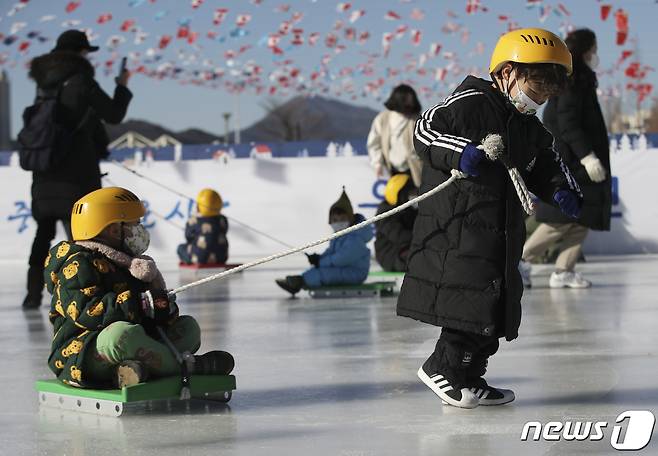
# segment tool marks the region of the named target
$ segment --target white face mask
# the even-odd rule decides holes
[[[590,59],[585,61],[585,62],[589,68],[593,71],[594,71],[598,68],[600,61],[598,54],[595,53],[591,55]]]
[[[510,101],[516,108],[520,113],[527,115],[535,115],[541,105],[535,101],[524,92],[522,91],[517,80],[517,93],[513,98],[509,94],[509,81],[505,91]]]
[[[130,226],[124,226],[124,234],[123,247],[126,252],[134,256],[138,256],[144,253],[148,248],[150,241],[150,236],[148,230],[141,224]]]
[[[339,222],[329,223],[333,231],[336,232],[340,231],[349,227],[350,223],[346,221],[343,221]]]

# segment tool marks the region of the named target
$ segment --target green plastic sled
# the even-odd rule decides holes
[[[38,392],[38,398],[41,406],[86,412],[115,417],[121,416],[125,405],[142,401],[169,400],[179,400],[181,388],[181,378],[177,376],[158,379],[119,389],[105,389],[101,390],[78,388],[67,385],[56,379],[42,380],[36,381],[35,387]],[[190,377],[190,388],[192,397],[199,399],[211,399],[227,402],[232,398],[232,391],[236,389],[236,381],[233,375],[224,376],[216,375],[198,375]]]
[[[339,298],[392,296],[396,294],[396,282],[392,281],[382,281],[376,282],[366,283],[359,285],[328,286],[308,289],[309,295],[314,298]]]

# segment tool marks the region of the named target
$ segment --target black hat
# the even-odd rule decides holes
[[[351,221],[354,219],[354,213],[352,205],[350,200],[345,191],[344,185],[341,195],[337,201],[330,207],[329,216],[330,220],[332,212],[341,212],[347,214]]]
[[[58,38],[54,51],[66,51],[79,52],[83,50],[86,50],[90,52],[94,52],[98,50],[99,46],[91,46],[85,33],[78,30],[69,30],[62,33]]]

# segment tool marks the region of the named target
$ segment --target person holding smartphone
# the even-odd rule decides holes
[[[23,302],[23,308],[30,309],[40,307],[44,283],[43,272],[45,259],[56,232],[56,224],[58,220],[62,222],[70,239],[70,215],[74,202],[86,194],[101,187],[101,177],[99,161],[109,155],[107,148],[110,141],[103,122],[116,124],[122,121],[126,114],[132,95],[127,86],[131,74],[123,67],[115,79],[116,85],[113,96],[107,94],[94,78],[94,67],[87,58],[88,54],[97,51],[98,47],[90,44],[85,33],[77,30],[67,30],[60,35],[53,50],[32,60],[28,74],[37,84],[37,98],[56,94],[58,101],[57,118],[73,135],[71,149],[57,152],[61,159],[58,164],[43,172],[33,172],[32,195],[32,215],[37,223],[37,229],[30,256],[27,283],[27,294]]]

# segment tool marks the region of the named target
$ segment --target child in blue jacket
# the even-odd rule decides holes
[[[220,213],[223,206],[222,198],[217,192],[211,189],[204,189],[197,195],[197,213],[187,221],[185,231],[186,243],[179,245],[177,251],[181,262],[187,264],[225,264],[228,257],[228,243],[227,238],[228,222],[225,216]]]
[[[279,286],[293,295],[293,296],[303,288],[315,288],[328,285],[351,285],[364,283],[368,275],[370,263],[370,251],[366,245],[373,237],[372,227],[365,227],[361,229],[331,241],[328,249],[321,254],[307,255],[309,262],[313,267],[307,270],[301,275],[288,276],[283,279],[275,280]],[[343,189],[341,196],[330,208],[329,217],[329,223],[335,233],[366,220],[362,214],[354,214],[350,200]]]

